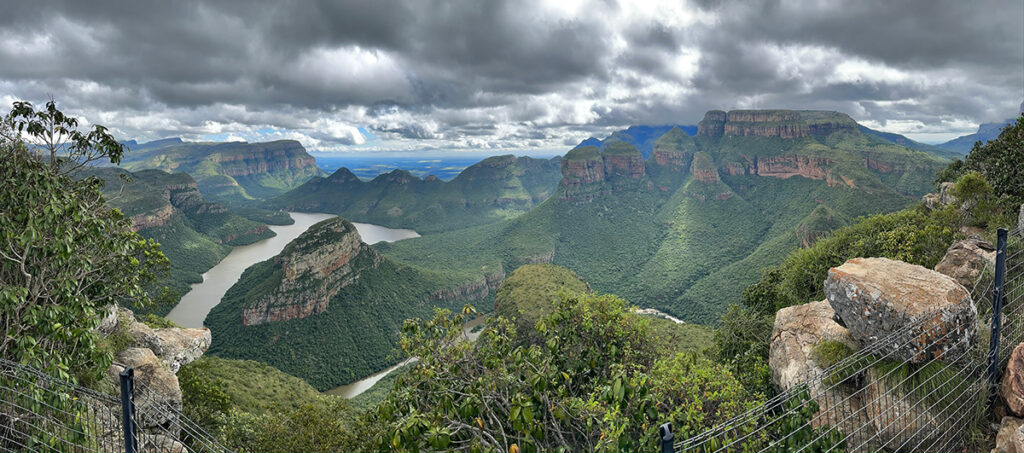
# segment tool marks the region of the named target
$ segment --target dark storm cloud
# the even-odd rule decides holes
[[[846,110],[860,120],[883,125],[892,120],[970,127],[1012,114],[1024,95],[1022,6],[1016,1],[721,1],[651,4],[592,2],[573,8],[559,2],[451,1],[194,1],[71,0],[9,3],[0,16],[0,98],[41,100],[52,94],[71,110],[131,136],[237,134],[258,139],[265,129],[308,138],[307,144],[335,149],[363,143],[356,126],[377,131],[387,147],[433,140],[432,146],[480,146],[479,140],[489,140],[498,146],[560,146],[589,134],[599,134],[633,124],[693,124],[710,108],[784,107]]]

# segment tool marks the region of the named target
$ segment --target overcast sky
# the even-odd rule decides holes
[[[15,100],[43,101],[51,94],[65,112],[110,127],[120,138],[146,140],[175,136],[196,140],[296,138],[313,151],[427,150],[562,151],[583,139],[637,124],[696,124],[708,109],[769,108],[841,110],[870,127],[933,143],[973,132],[979,124],[1016,116],[1024,96],[1024,11],[1021,0],[989,1],[940,0],[672,1],[661,3],[556,0],[548,2],[347,1],[43,1],[4,1],[0,9],[0,99],[5,107]]]

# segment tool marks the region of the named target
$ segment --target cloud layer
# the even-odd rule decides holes
[[[977,124],[1014,116],[1024,96],[1024,9],[1018,1],[716,1],[643,3],[607,0],[591,2],[407,1],[265,1],[171,2],[126,0],[72,1],[13,2],[0,17],[0,102],[6,105],[19,98],[40,102],[52,94],[65,111],[108,126],[124,138],[151,139],[177,135],[190,139],[298,139],[312,149],[324,151],[479,149],[500,151],[563,150],[567,144],[633,124],[695,124],[707,109],[758,108],[812,108],[844,111],[868,126],[933,141],[973,132]]]

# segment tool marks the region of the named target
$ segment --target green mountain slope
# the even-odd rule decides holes
[[[411,267],[382,256],[363,242],[352,224],[341,218],[333,218],[316,224],[293,241],[276,257],[250,267],[207,317],[205,323],[212,330],[214,341],[208,353],[228,358],[257,360],[304,379],[321,391],[347,383],[385,368],[397,360],[392,355],[404,319],[431,316],[435,306],[457,309],[468,302],[484,303],[504,274],[465,281]]]
[[[299,187],[265,203],[266,208],[333,213],[355,221],[366,222],[392,227],[412,228],[421,233],[443,231],[495,222],[513,217],[529,210],[546,199],[554,192],[561,177],[558,158],[548,160],[507,155],[488,158],[466,169],[451,181],[445,182],[433,177],[421,179],[405,171],[397,170],[379,176],[368,182],[361,181],[345,167],[326,178],[316,177]]]
[[[846,115],[832,112],[760,111],[711,112],[702,120],[697,136],[692,137],[675,128],[656,141],[651,157],[643,162],[636,150],[583,147],[570,151],[562,162],[563,180],[555,195],[525,215],[493,225],[424,237],[378,247],[387,256],[415,266],[453,269],[470,276],[483,267],[513,269],[525,263],[550,261],[575,271],[598,292],[620,295],[640,306],[652,307],[691,321],[709,323],[716,321],[729,302],[737,300],[743,288],[759,278],[761,268],[774,264],[804,243],[813,243],[820,230],[840,226],[860,216],[897,210],[910,204],[931,187],[931,177],[945,161],[860,132],[855,122]]]
[[[211,268],[230,252],[232,246],[249,244],[275,235],[265,224],[253,221],[235,214],[222,205],[206,202],[193,179],[186,173],[169,173],[159,170],[145,170],[131,172],[118,168],[93,168],[85,169],[83,176],[96,176],[104,181],[103,191],[108,204],[132,219],[135,231],[160,243],[163,253],[170,259],[171,267],[166,285],[176,293],[175,302],[188,290],[190,284],[202,282],[202,274]],[[154,309],[159,314],[166,314],[172,306],[165,306]]]
[[[183,142],[179,139],[169,139],[134,146],[121,163],[127,170],[156,169],[188,173],[195,179],[199,190],[211,200],[230,205],[245,205],[276,196],[298,186],[312,178],[324,174],[315,165],[315,161],[296,140],[284,140],[262,143],[249,143],[239,142],[215,143]]]

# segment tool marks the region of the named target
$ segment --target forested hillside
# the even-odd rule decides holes
[[[895,211],[912,203],[931,188],[934,173],[944,165],[943,160],[860,132],[855,122],[846,115],[832,112],[752,111],[708,112],[695,138],[675,128],[656,141],[651,157],[645,161],[631,145],[619,142],[602,151],[594,147],[581,147],[569,152],[562,161],[563,179],[556,194],[527,214],[501,223],[380,246],[384,255],[418,266],[448,269],[472,276],[481,266],[513,268],[528,262],[551,262],[573,269],[597,291],[616,294],[638,304],[659,309],[691,321],[713,324],[747,284],[757,280],[761,268],[777,262],[792,250],[812,244],[819,236],[860,216]]]
[[[239,216],[223,205],[207,202],[197,188],[196,182],[186,173],[169,173],[159,170],[143,170],[132,172],[117,168],[89,167],[82,172],[82,177],[96,177],[103,181],[103,192],[109,206],[118,209],[132,221],[132,230],[159,243],[163,252],[171,260],[171,267],[165,283],[173,293],[170,303],[150,308],[159,314],[166,314],[188,289],[190,284],[202,282],[202,274],[214,266],[230,252],[232,246],[246,245],[275,235],[265,224]]]
[[[446,182],[432,176],[422,179],[402,170],[396,170],[364,182],[345,167],[326,178],[316,177],[297,188],[265,203],[265,208],[333,213],[354,221],[378,224],[390,227],[410,228],[422,233],[445,231],[495,222],[511,218],[528,211],[548,198],[556,189],[560,175],[558,158],[542,159],[506,155],[490,157],[467,168],[452,180]]]
[[[121,164],[126,170],[156,169],[187,173],[194,178],[200,191],[212,201],[232,205],[250,205],[259,200],[276,196],[300,185],[313,177],[324,174],[315,166],[315,161],[297,141],[288,140],[260,143],[230,142],[221,143],[209,142],[185,142],[176,138],[140,144],[129,144],[130,151]]]

